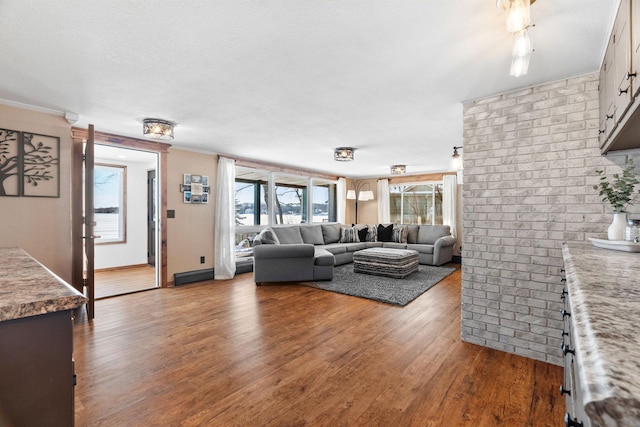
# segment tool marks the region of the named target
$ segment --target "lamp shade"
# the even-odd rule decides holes
[[[515,77],[519,77],[527,74],[531,55],[528,54],[523,56],[515,56],[513,57],[510,71],[510,75]]]
[[[512,56],[516,57],[517,56],[525,56],[531,53],[533,50],[532,44],[527,29],[525,29],[517,33],[514,44],[512,52]]]
[[[511,33],[515,33],[526,29],[530,24],[530,0],[512,0],[508,2],[508,4],[506,27],[507,31]]]
[[[366,190],[364,191],[360,191],[358,198],[359,201],[365,201],[372,200],[374,199],[374,195],[372,190]]]
[[[355,200],[356,198],[356,194],[355,190],[348,190],[346,196],[347,199],[351,200]]]

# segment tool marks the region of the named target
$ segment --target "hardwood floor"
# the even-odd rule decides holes
[[[76,426],[469,426],[562,426],[564,400],[557,391],[562,379],[562,368],[462,342],[460,338],[460,274],[459,270],[403,308],[294,284],[273,284],[256,287],[250,272],[229,281],[205,282],[97,301],[94,321],[90,324],[81,313],[74,324],[76,375]]]
[[[156,283],[155,268],[148,265],[143,265],[96,271],[94,275],[95,285],[95,299],[104,298],[152,289],[156,288]]]

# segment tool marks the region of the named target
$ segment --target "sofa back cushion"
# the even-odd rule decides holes
[[[300,231],[302,238],[305,243],[316,245],[324,245],[324,240],[321,226],[318,224],[314,225],[300,226]]]
[[[324,244],[328,244],[335,243],[339,242],[341,237],[341,225],[336,223],[332,224],[321,224],[322,232],[323,236]]]
[[[259,233],[258,237],[259,241],[263,244],[280,244],[279,240],[273,229],[270,227],[266,227]]]
[[[296,225],[292,225],[290,226],[274,227],[273,230],[277,236],[281,244],[300,244],[304,243],[302,236],[301,237],[300,227]]]
[[[407,225],[407,243],[412,244],[417,244],[418,242],[418,234],[420,226],[418,225]]]
[[[393,241],[393,229],[394,225],[390,224],[386,226],[380,223],[377,227],[377,241],[384,242],[389,242]]]
[[[450,226],[446,225],[421,225],[418,234],[418,244],[434,244],[437,239],[441,237],[450,235]]]

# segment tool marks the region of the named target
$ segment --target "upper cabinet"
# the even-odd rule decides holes
[[[640,148],[640,97],[640,78],[637,71],[640,67],[640,0],[621,0],[605,54],[600,74],[599,92],[600,106],[600,146],[603,153],[610,151],[634,148]]]

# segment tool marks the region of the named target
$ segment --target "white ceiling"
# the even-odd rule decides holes
[[[535,27],[529,31],[535,47],[528,76],[515,78],[508,76],[513,38],[504,28],[505,13],[495,8],[495,0],[163,0],[147,1],[125,0],[0,0],[0,100],[11,105],[24,104],[61,112],[70,111],[80,114],[79,127],[92,123],[100,131],[141,138],[143,117],[157,117],[177,122],[174,147],[279,163],[351,177],[388,175],[391,164],[406,164],[408,173],[447,171],[453,145],[462,145],[462,102],[598,70],[619,0],[538,0],[531,8]],[[355,162],[341,163],[333,161],[333,149],[338,146],[355,146]]]

